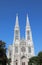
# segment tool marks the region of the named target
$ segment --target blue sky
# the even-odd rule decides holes
[[[6,47],[7,47],[11,44],[13,43],[14,31],[15,21],[16,17],[16,13],[18,13],[19,19],[19,23],[20,27],[21,31],[20,29],[21,33],[21,38],[26,36],[24,36],[24,35],[26,23],[26,16],[28,12],[28,14],[30,23],[32,32],[33,39],[35,51],[36,56],[40,50],[41,52],[42,50],[42,0],[0,0],[0,40],[2,40],[6,42]]]

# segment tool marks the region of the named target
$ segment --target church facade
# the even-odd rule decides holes
[[[25,39],[21,39],[20,36],[20,30],[18,18],[18,15],[16,15],[16,22],[14,30],[14,39],[13,44],[8,47],[8,55],[7,55],[10,60],[11,58],[11,63],[9,64],[14,65],[28,65],[29,59],[34,56],[34,47],[32,38],[32,34],[29,21],[28,14],[26,18],[26,22],[25,35]]]

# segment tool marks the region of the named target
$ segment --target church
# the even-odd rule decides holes
[[[13,44],[8,47],[8,52],[7,56],[10,60],[11,58],[11,63],[9,64],[14,65],[28,65],[29,59],[34,56],[34,46],[32,36],[31,27],[30,26],[28,14],[27,13],[26,21],[25,34],[25,40],[23,37],[21,40],[20,35],[20,29],[19,24],[18,15],[16,15],[16,23],[14,29],[14,35]]]

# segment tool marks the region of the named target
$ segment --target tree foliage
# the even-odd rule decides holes
[[[2,41],[0,41],[0,64],[2,65],[6,65],[7,61],[6,50],[6,44],[5,46],[6,43]]]
[[[42,64],[42,52],[39,52],[38,55],[40,65]]]
[[[40,52],[39,51],[38,56],[35,56],[29,59],[29,65],[42,65],[42,52]]]

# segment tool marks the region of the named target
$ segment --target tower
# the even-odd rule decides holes
[[[27,13],[26,22],[26,35],[25,33],[26,42],[28,45],[28,53],[30,56],[30,53],[33,57],[34,55],[34,47],[33,43],[32,34],[29,21],[28,15]]]
[[[32,37],[30,25],[28,15],[27,13],[26,22],[26,36],[25,37],[27,41],[32,40]]]
[[[18,20],[18,14],[16,14],[16,23],[15,23],[15,28],[14,28],[14,39],[13,39],[13,47],[12,47],[12,62],[11,62],[11,65],[17,64],[17,60],[16,57],[17,57],[18,49],[19,49],[19,45],[18,44],[20,43],[19,41],[20,41],[20,28],[19,28],[19,20]],[[15,55],[16,55],[16,56]],[[15,58],[15,59],[14,59]],[[16,60],[15,59],[16,59]]]
[[[19,42],[20,38],[20,32],[19,25],[18,21],[19,23],[18,18],[18,13],[16,16],[16,22],[14,30],[14,42],[18,40]]]

